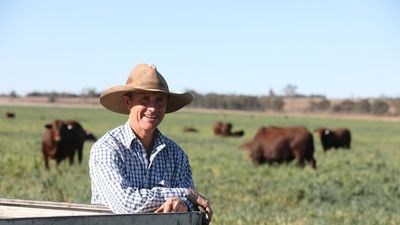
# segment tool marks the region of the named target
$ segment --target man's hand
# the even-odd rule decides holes
[[[191,203],[195,206],[199,206],[205,210],[207,217],[207,224],[209,224],[211,220],[213,212],[212,211],[209,201],[204,197],[195,191],[189,189],[189,194],[188,198]]]
[[[175,197],[167,199],[165,203],[154,212],[157,213],[164,212],[162,213],[171,212],[186,212],[188,211],[188,207],[186,204],[181,198],[177,197]]]

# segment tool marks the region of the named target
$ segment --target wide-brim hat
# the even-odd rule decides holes
[[[100,103],[106,108],[112,111],[123,114],[129,114],[129,110],[123,101],[123,96],[130,92],[134,93],[137,92],[152,92],[165,93],[169,96],[167,102],[166,113],[174,112],[191,103],[194,97],[188,92],[182,93],[176,93],[170,92],[166,81],[154,65],[138,64],[131,72],[129,75],[125,85],[114,86],[105,90],[100,96]]]

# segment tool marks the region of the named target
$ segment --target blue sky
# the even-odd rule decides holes
[[[190,89],[204,94],[209,93],[259,95],[268,94],[270,89],[279,94],[283,94],[283,88],[289,84],[297,86],[297,92],[303,94],[323,94],[330,98],[367,97],[400,97],[400,2],[395,0],[278,1],[173,1],[81,1],[75,0],[43,1],[0,0],[0,93],[16,92],[23,95],[33,91],[53,91],[79,93],[88,88],[101,91],[111,86],[124,84],[128,74],[137,63],[155,64],[168,82],[171,90],[181,92]]]

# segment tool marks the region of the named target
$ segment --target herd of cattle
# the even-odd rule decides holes
[[[280,127],[272,126],[268,127],[260,127],[252,139],[238,147],[249,151],[248,158],[256,165],[265,163],[269,164],[278,163],[287,163],[296,160],[298,166],[303,167],[307,164],[310,164],[312,168],[316,168],[316,161],[314,157],[314,142],[312,133],[304,126],[292,127]],[[93,134],[86,131],[78,121],[70,120],[55,120],[46,125],[42,137],[42,150],[45,166],[49,170],[49,159],[55,160],[57,165],[63,160],[68,159],[70,164],[74,164],[74,157],[76,153],[80,164],[82,160],[83,145],[86,140],[95,141],[97,140]],[[341,148],[350,149],[351,145],[351,134],[348,128],[329,129],[324,127],[318,127],[313,131],[319,136],[324,152],[332,148],[336,149]],[[232,123],[225,123],[218,121],[213,124],[213,131],[215,135],[223,137],[241,137],[246,133],[242,130],[232,131]],[[183,132],[198,132],[197,128],[189,127],[184,127]],[[15,117],[15,113],[7,112],[6,117],[11,119]]]
[[[308,163],[312,168],[316,168],[316,161],[314,157],[314,143],[312,133],[303,126],[293,127],[281,127],[272,126],[268,127],[263,127],[259,128],[252,140],[249,141],[239,146],[242,149],[247,149],[249,152],[249,159],[256,165],[265,163],[269,164],[276,163],[287,163],[296,160],[298,166],[303,167]],[[351,134],[348,128],[329,129],[324,127],[319,127],[313,131],[319,135],[323,148],[324,152],[332,148],[344,148],[349,149],[351,144]],[[231,135],[237,132],[231,132],[232,124],[218,121],[214,124],[213,128],[216,135],[227,136],[241,136],[245,133],[242,129],[239,135]]]

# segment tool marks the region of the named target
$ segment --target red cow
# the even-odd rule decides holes
[[[223,123],[219,121],[215,123],[214,122],[213,130],[215,135],[221,135],[221,131],[223,124]]]
[[[261,127],[258,131],[253,139],[249,142],[241,145],[240,148],[246,149],[250,149],[250,157],[255,165],[266,163],[270,164],[275,163],[291,162],[292,160],[296,159],[298,166],[304,167],[306,160],[314,168],[316,168],[316,161],[314,158],[314,146],[312,134],[304,127],[290,127],[286,128],[274,127]]]
[[[319,127],[314,130],[320,137],[320,138],[324,151],[325,152],[331,148],[335,148],[336,149],[341,148],[350,149],[351,141],[351,134],[349,129],[348,128],[344,128],[330,129],[323,127]]]
[[[69,159],[70,164],[73,164],[75,152],[79,153],[78,154],[78,160],[80,164],[82,161],[82,155],[83,145],[85,140],[89,140],[96,141],[96,137],[92,134],[85,131],[82,127],[79,122],[70,120],[66,121],[59,120],[55,120],[50,124],[46,124],[44,132],[42,136],[42,150],[44,158],[46,168],[49,169],[49,158],[56,160],[57,165],[63,160],[67,158]]]

